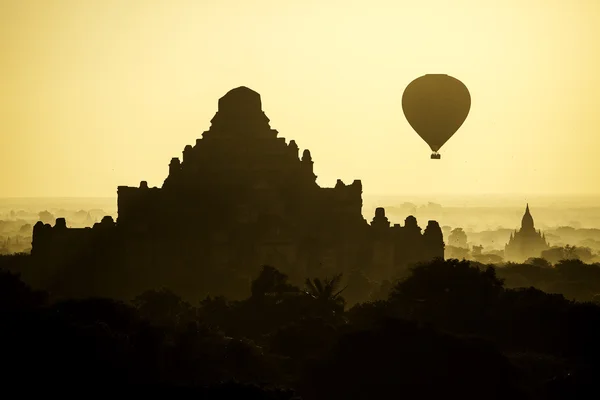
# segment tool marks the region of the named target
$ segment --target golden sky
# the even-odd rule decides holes
[[[321,186],[332,186],[339,177],[347,183],[362,178],[365,194],[481,194],[486,193],[549,194],[600,194],[600,0],[410,0],[335,1],[331,0],[236,0],[0,0],[0,197],[57,196],[114,196],[118,185],[137,185],[144,179],[152,186],[161,186],[167,174],[169,161],[208,129],[219,98],[232,88],[245,85],[262,94],[263,109],[280,135],[311,151]],[[427,73],[445,73],[460,79],[470,90],[473,105],[465,124],[441,150],[442,160],[430,160],[430,150],[405,120],[401,106],[402,90],[414,79]]]

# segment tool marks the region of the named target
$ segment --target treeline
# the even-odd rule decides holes
[[[508,263],[504,266],[497,268],[498,276],[504,279],[506,288],[535,287],[549,293],[560,293],[569,299],[584,302],[594,302],[600,305],[600,263],[587,264],[578,259],[563,259],[552,265],[544,258],[533,258],[524,263]]]
[[[446,246],[445,251],[446,258],[466,259],[486,264],[493,264],[502,266],[506,263],[504,259],[504,250],[493,250],[483,251],[483,246],[472,246],[472,248],[465,244],[461,246],[454,246],[450,245]],[[567,246],[554,246],[541,252],[540,258],[545,260],[549,263],[553,265],[563,260],[579,260],[585,263],[597,263],[600,259],[600,254],[593,252],[591,248],[587,247],[566,245]]]
[[[3,384],[7,391],[12,385],[21,391],[38,389],[58,393],[125,390],[134,394],[189,393],[209,399],[381,399],[390,398],[547,399],[573,399],[585,391],[586,398],[600,394],[596,378],[600,372],[600,307],[590,303],[579,303],[535,289],[507,289],[493,267],[478,266],[466,261],[438,260],[415,267],[409,276],[393,284],[388,296],[382,300],[362,303],[347,309],[344,296],[350,287],[344,288],[341,276],[308,279],[302,287],[290,283],[288,277],[273,267],[265,266],[251,284],[249,298],[233,302],[223,297],[207,297],[193,305],[167,289],[147,291],[125,303],[103,297],[52,302],[46,292],[32,290],[15,274],[5,271],[0,274],[0,350],[4,367]]]

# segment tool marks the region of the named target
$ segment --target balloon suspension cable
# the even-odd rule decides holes
[[[431,159],[441,159],[441,155],[436,151],[434,151],[431,155]]]

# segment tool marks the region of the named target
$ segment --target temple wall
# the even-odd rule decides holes
[[[161,208],[161,189],[155,188],[148,188],[146,183],[142,182],[140,187],[136,187],[118,186],[118,221],[120,225],[140,224],[149,219]]]

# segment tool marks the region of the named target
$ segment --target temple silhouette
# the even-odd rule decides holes
[[[303,279],[310,276],[325,276],[359,270],[374,279],[390,279],[413,263],[444,256],[444,243],[441,230],[437,221],[429,221],[423,232],[413,215],[406,218],[404,226],[390,224],[383,208],[378,208],[370,224],[362,216],[362,185],[359,179],[348,185],[338,179],[334,188],[323,188],[317,185],[310,150],[304,150],[299,158],[299,147],[293,139],[287,143],[269,123],[269,119],[262,110],[261,96],[247,87],[237,87],[218,100],[218,108],[210,127],[194,145],[185,146],[182,159],[172,158],[167,176],[161,188],[151,187],[144,181],[137,187],[118,186],[118,219],[106,217],[91,228],[69,229],[64,219],[58,218],[54,227],[38,221],[33,230],[32,257],[51,261],[56,270],[85,257],[98,258],[119,264],[137,286],[135,292],[155,285],[157,280],[184,293],[193,293],[195,282],[212,278],[217,271],[224,276],[252,276],[263,264],[272,265],[294,278]]]
[[[509,241],[505,247],[505,258],[507,261],[518,262],[522,262],[531,257],[541,257],[541,252],[550,248],[547,242],[544,234],[540,231],[535,229],[534,222],[527,203],[525,212],[522,218],[521,227],[519,230],[511,234]]]

